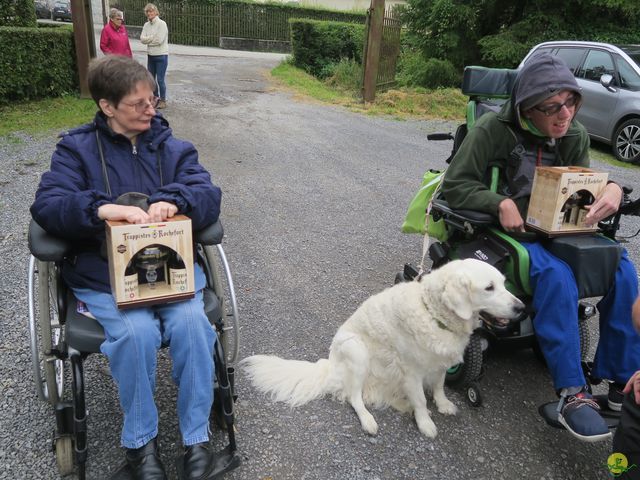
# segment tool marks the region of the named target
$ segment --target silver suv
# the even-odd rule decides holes
[[[614,155],[623,162],[640,163],[640,45],[615,45],[603,43],[575,41],[554,41],[542,43],[534,47],[521,62],[520,68],[533,56],[543,52],[557,55],[565,61],[574,74],[583,94],[583,103],[576,118],[585,126],[591,138],[611,145]]]

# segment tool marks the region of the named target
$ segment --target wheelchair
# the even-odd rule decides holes
[[[468,403],[476,408],[483,404],[482,395],[478,382],[484,376],[487,352],[490,346],[501,346],[517,348],[532,348],[540,360],[545,361],[536,339],[533,324],[532,292],[529,283],[529,254],[520,242],[539,239],[535,233],[507,234],[498,227],[493,216],[482,212],[452,209],[440,195],[433,199],[430,213],[434,221],[443,220],[448,234],[447,241],[434,241],[427,249],[433,270],[454,259],[475,258],[491,264],[505,274],[507,289],[524,302],[526,307],[521,317],[507,324],[484,314],[481,319],[481,326],[475,330],[465,351],[462,363],[451,367],[447,372],[445,380],[449,386],[463,389]],[[596,307],[584,299],[606,295],[613,281],[622,249],[614,240],[623,215],[640,215],[640,199],[630,200],[632,189],[624,187],[623,204],[615,215],[600,222],[598,234],[562,236],[549,240],[546,248],[570,265],[576,278],[580,297],[578,312],[582,365],[589,384],[594,385],[601,381],[590,374],[593,364],[588,357],[590,349],[590,337],[587,319],[596,314]],[[452,153],[446,161],[450,163],[466,134],[479,116],[489,111],[497,111],[509,97],[516,74],[514,70],[467,67],[464,73],[462,93],[469,96],[465,124],[459,126],[455,134],[434,134],[428,136],[429,140],[453,140]],[[539,412],[550,426],[564,428],[557,422],[556,401],[540,406]],[[396,282],[413,280],[420,272],[411,264],[405,264],[403,271],[396,275]],[[612,429],[617,424],[619,413],[603,408],[603,416]],[[495,166],[491,172],[493,189],[497,184],[499,170]],[[606,405],[606,398],[595,397]]]
[[[80,480],[85,479],[88,451],[87,410],[85,404],[85,388],[83,364],[89,355],[100,352],[100,346],[104,339],[104,331],[96,320],[77,312],[77,302],[71,290],[63,282],[61,276],[62,262],[69,253],[69,246],[65,241],[49,235],[33,219],[29,226],[28,240],[31,254],[28,270],[29,327],[32,369],[38,398],[52,406],[55,414],[55,428],[53,444],[58,470],[62,477],[76,471]],[[203,292],[206,313],[218,336],[214,356],[216,376],[213,408],[209,419],[228,434],[228,443],[216,456],[216,468],[221,474],[237,467],[240,463],[235,437],[234,419],[234,364],[237,360],[239,347],[239,323],[238,310],[231,272],[222,246],[223,230],[221,223],[217,222],[202,231],[194,232],[195,258],[205,272],[207,285]],[[125,468],[118,478],[128,478]]]

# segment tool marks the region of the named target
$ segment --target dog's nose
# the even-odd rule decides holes
[[[522,313],[525,309],[525,307],[524,303],[517,299],[516,298],[517,302],[512,307],[515,314],[518,315]]]

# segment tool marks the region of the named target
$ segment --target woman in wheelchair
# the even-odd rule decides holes
[[[542,53],[530,61],[518,73],[510,99],[498,113],[488,113],[482,116],[468,134],[453,158],[442,185],[442,193],[452,208],[477,210],[492,214],[507,232],[522,232],[536,165],[589,166],[589,139],[584,127],[573,119],[581,103],[581,93],[573,75],[561,59]],[[530,257],[530,281],[533,292],[534,329],[551,374],[556,391],[560,394],[558,419],[574,436],[587,441],[595,441],[610,437],[610,432],[589,390],[581,365],[578,317],[578,290],[573,272],[568,265],[545,249],[539,241],[522,242]],[[608,399],[609,408],[620,410],[622,388],[640,364],[640,338],[632,326],[631,309],[638,292],[637,273],[624,251],[613,284],[598,305],[600,316],[600,337],[592,374],[596,377],[610,380]],[[587,222],[594,224],[617,211],[622,198],[622,190],[616,183],[609,183],[603,192],[588,209]],[[488,186],[493,165],[501,168],[497,190],[492,191]]]
[[[119,311],[111,292],[107,262],[99,250],[105,238],[105,220],[124,220],[130,223],[161,222],[179,213],[190,217],[194,230],[199,230],[217,221],[220,209],[221,191],[211,183],[210,174],[199,164],[197,151],[190,143],[174,138],[166,120],[154,110],[158,100],[152,95],[156,84],[148,71],[133,59],[120,56],[108,56],[92,61],[88,74],[89,90],[99,109],[93,122],[63,134],[53,154],[49,171],[43,174],[31,211],[34,220],[48,232],[73,243],[75,255],[63,265],[62,274],[65,282],[104,328],[106,339],[100,349],[108,358],[112,374],[118,386],[124,421],[121,438],[130,472],[135,479],[165,479],[166,475],[158,453],[158,414],[154,400],[156,354],[162,343],[168,344],[173,363],[172,376],[179,387],[177,409],[184,447],[183,466],[185,479],[203,479],[212,477],[214,459],[209,443],[209,417],[213,401],[214,381],[213,350],[217,337],[205,314],[202,295],[205,279],[201,266],[195,265],[196,296],[190,300]],[[148,210],[135,206],[117,204],[115,199],[128,192],[148,194]]]

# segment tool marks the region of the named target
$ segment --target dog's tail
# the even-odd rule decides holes
[[[314,363],[296,360],[286,360],[272,355],[254,355],[241,360],[241,366],[248,375],[254,386],[263,393],[270,394],[272,400],[284,402],[292,406],[299,406],[330,393],[335,393],[330,381],[331,365],[328,359],[321,359]]]

